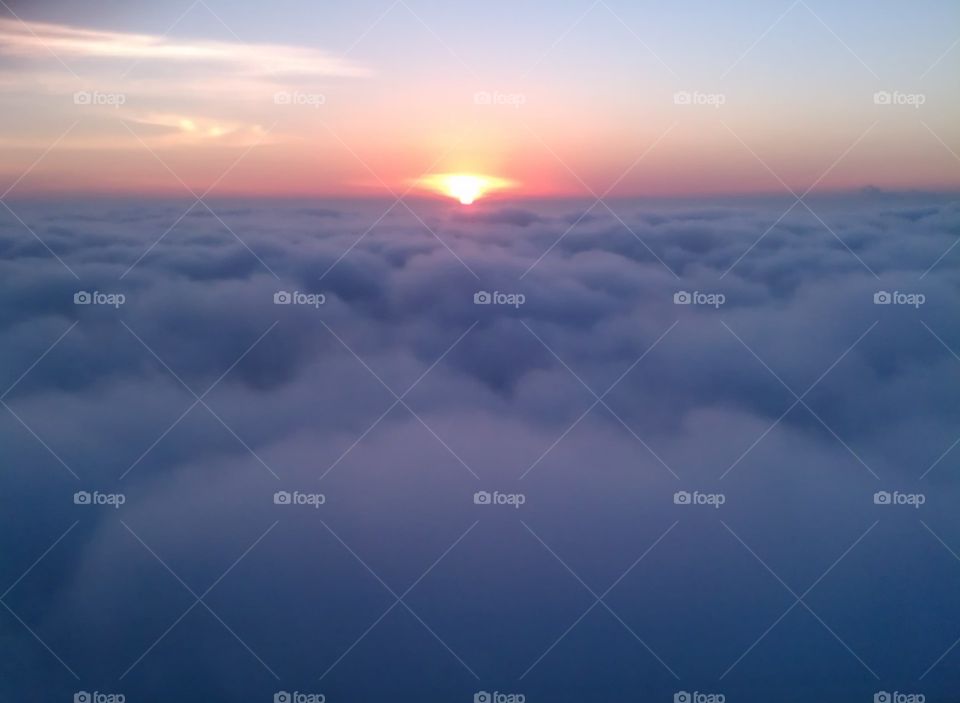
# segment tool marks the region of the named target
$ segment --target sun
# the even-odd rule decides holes
[[[506,179],[485,175],[462,173],[454,174],[434,174],[420,179],[419,185],[427,189],[457,199],[462,205],[469,205],[491,192],[504,189],[512,186],[513,182]]]
[[[463,204],[468,205],[473,203],[476,198],[482,196],[484,192],[484,182],[482,178],[476,176],[466,175],[453,175],[448,178],[446,182],[446,189],[449,194],[457,199]]]

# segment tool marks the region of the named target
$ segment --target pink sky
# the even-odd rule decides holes
[[[582,76],[571,72],[578,45],[551,47],[535,66],[540,75],[510,76],[500,66],[481,75],[461,65],[440,46],[432,48],[435,64],[391,60],[390,51],[340,53],[311,46],[276,42],[248,43],[231,36],[200,39],[0,17],[0,91],[6,107],[0,123],[0,185],[14,194],[113,193],[156,195],[253,195],[386,196],[401,193],[427,173],[480,173],[511,180],[513,197],[729,194],[854,189],[873,184],[882,188],[948,190],[960,186],[955,94],[941,76],[906,90],[891,90],[891,105],[875,97],[879,84],[848,55],[836,68],[840,84],[822,83],[803,72],[771,87],[756,72],[777,44],[745,53],[727,70],[734,78],[682,79],[663,69],[592,66]]]

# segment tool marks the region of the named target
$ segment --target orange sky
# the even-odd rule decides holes
[[[479,73],[460,65],[443,44],[432,47],[432,65],[405,57],[403,47],[358,48],[349,56],[313,46],[276,42],[247,43],[234,37],[191,38],[0,17],[0,93],[6,106],[0,121],[0,185],[15,195],[75,193],[190,195],[347,196],[398,196],[427,173],[477,173],[511,180],[510,195],[522,197],[722,194],[853,189],[871,185],[892,189],[953,189],[960,186],[957,97],[942,72],[956,62],[949,55],[922,85],[924,92],[892,91],[894,105],[877,101],[877,82],[850,56],[835,66],[836,82],[817,83],[808,71],[771,87],[755,65],[778,54],[774,39],[732,65],[734,79],[682,79],[656,64],[634,38],[619,36],[620,64],[575,67],[580,45],[550,47],[535,68],[540,74],[520,79],[500,67]],[[623,64],[643,56],[647,61],[635,70]]]

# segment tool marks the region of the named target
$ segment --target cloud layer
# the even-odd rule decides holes
[[[490,204],[464,209],[423,201],[382,214],[390,203],[225,201],[190,209],[183,202],[14,203],[0,214],[0,357],[5,374],[0,440],[6,450],[3,523],[7,651],[16,652],[0,680],[0,697],[30,701],[80,690],[124,692],[129,700],[269,699],[278,690],[324,692],[328,699],[467,700],[478,690],[525,693],[528,700],[667,698],[678,690],[718,691],[734,698],[857,700],[880,690],[923,691],[931,702],[949,700],[960,617],[955,597],[960,529],[956,520],[960,364],[957,319],[960,207],[952,197],[868,192],[792,208],[789,201],[650,202]],[[123,494],[123,506],[73,504],[76,491]],[[276,491],[324,494],[323,506],[274,504]],[[476,491],[523,496],[523,506],[474,504]],[[922,507],[875,504],[876,492],[924,496]],[[675,495],[722,496],[722,506],[675,503]]]

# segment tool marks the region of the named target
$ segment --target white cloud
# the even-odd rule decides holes
[[[51,58],[51,53],[62,59],[93,59],[134,61],[207,62],[223,67],[232,66],[237,72],[249,75],[349,76],[354,77],[369,75],[368,69],[347,61],[339,59],[317,49],[273,44],[251,44],[210,40],[188,41],[165,36],[87,29],[64,25],[0,19],[0,54],[23,57]]]

